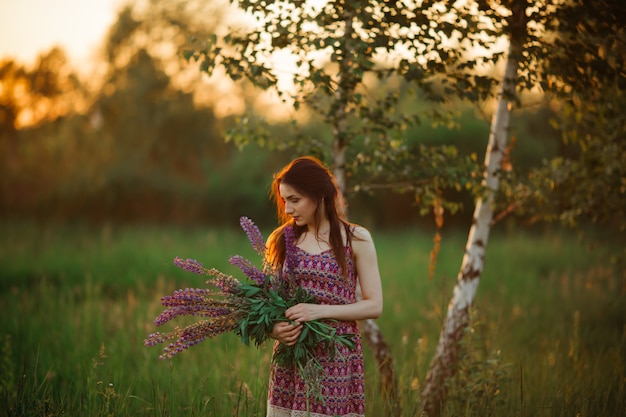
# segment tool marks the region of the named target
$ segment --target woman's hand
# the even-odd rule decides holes
[[[317,304],[301,303],[287,309],[285,314],[288,319],[297,323],[311,321],[322,318],[321,316],[322,306]]]
[[[294,345],[297,341],[299,337],[302,330],[302,325],[298,323],[299,324],[293,324],[289,322],[279,322],[274,325],[273,331],[268,335],[272,338],[280,342],[289,346]]]

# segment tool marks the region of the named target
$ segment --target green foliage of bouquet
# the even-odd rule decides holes
[[[160,359],[169,358],[205,340],[224,333],[233,332],[248,346],[252,340],[257,348],[264,344],[276,323],[288,320],[284,314],[288,308],[299,303],[316,303],[315,297],[300,287],[286,291],[285,281],[291,278],[279,271],[274,271],[265,261],[265,240],[256,225],[246,217],[241,217],[240,223],[255,251],[264,258],[262,271],[243,257],[237,255],[230,258],[230,263],[237,266],[250,280],[244,283],[234,277],[213,269],[206,268],[195,260],[176,257],[174,261],[175,265],[187,271],[212,277],[205,282],[212,288],[178,289],[172,295],[161,298],[162,305],[167,308],[155,319],[155,325],[160,326],[179,316],[196,316],[202,319],[183,328],[177,327],[168,333],[152,332],[144,342],[147,347],[167,342]],[[307,382],[322,370],[321,366],[313,352],[321,346],[331,357],[337,354],[340,345],[353,349],[355,345],[353,334],[338,334],[329,321],[314,320],[302,323],[303,328],[297,343],[291,346],[280,343],[272,359],[281,366],[297,368]],[[287,227],[284,232],[288,259],[296,240],[291,227]]]

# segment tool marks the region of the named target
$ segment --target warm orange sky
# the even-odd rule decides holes
[[[81,62],[89,59],[93,50],[98,47],[107,29],[113,22],[118,6],[127,2],[120,0],[0,0],[0,59],[11,57],[23,63],[32,63],[39,52],[45,51],[56,45],[62,46],[71,59],[76,62]]]

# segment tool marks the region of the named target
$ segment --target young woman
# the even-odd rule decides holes
[[[365,415],[364,374],[362,347],[357,321],[378,318],[382,312],[383,296],[375,246],[368,230],[345,220],[343,200],[334,177],[327,167],[314,157],[301,157],[293,161],[274,176],[271,192],[276,204],[280,226],[270,235],[267,245],[269,263],[290,277],[291,285],[302,287],[316,296],[316,304],[299,304],[287,309],[286,316],[290,321],[276,324],[270,336],[276,340],[275,349],[281,343],[289,345],[295,344],[302,330],[302,322],[330,319],[329,323],[337,328],[337,334],[355,334],[356,346],[353,350],[341,345],[340,354],[332,357],[321,348],[316,351],[316,357],[324,369],[320,379],[322,401],[308,395],[306,384],[297,369],[288,369],[273,363],[271,367],[267,417],[320,417],[329,416],[360,417]],[[286,247],[284,233],[287,227],[293,228],[295,237],[294,260],[286,263]],[[357,285],[361,295],[357,300]]]

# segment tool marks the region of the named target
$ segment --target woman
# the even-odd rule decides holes
[[[308,394],[306,383],[296,369],[289,369],[273,363],[271,367],[267,417],[303,417],[309,415],[313,417],[334,416],[358,417],[365,415],[364,392],[364,372],[362,348],[357,320],[378,318],[382,311],[383,300],[381,283],[375,246],[368,230],[345,220],[343,201],[334,176],[320,161],[312,157],[303,157],[294,160],[274,176],[271,193],[276,204],[280,226],[268,237],[268,262],[278,270],[283,270],[290,277],[291,285],[302,287],[316,296],[316,304],[299,304],[287,309],[286,316],[290,321],[276,324],[270,336],[276,340],[275,350],[279,343],[294,345],[302,330],[302,323],[307,321],[333,319],[329,323],[337,328],[337,334],[355,334],[356,347],[351,350],[344,346],[340,347],[340,355],[330,357],[321,347],[315,354],[324,369],[320,379],[322,401]],[[292,227],[295,235],[295,248],[291,251],[296,259],[286,264],[285,227]],[[361,291],[361,297],[357,300],[357,284]]]

